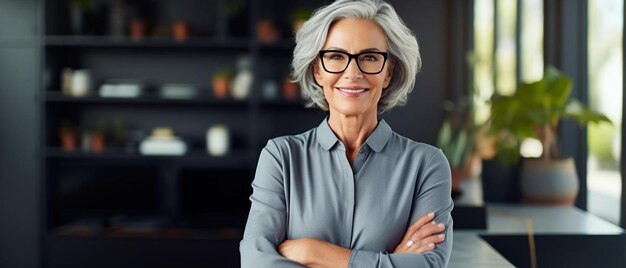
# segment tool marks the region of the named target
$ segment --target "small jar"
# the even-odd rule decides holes
[[[227,154],[230,148],[230,140],[228,127],[224,125],[219,124],[211,127],[207,130],[206,139],[207,148],[207,152],[212,156],[222,156]]]

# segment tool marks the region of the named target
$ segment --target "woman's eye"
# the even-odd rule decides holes
[[[331,54],[330,56],[329,54],[329,59],[336,60],[342,60],[344,57],[344,55],[340,54]]]
[[[362,61],[376,61],[379,59],[374,55],[363,55],[361,58]]]

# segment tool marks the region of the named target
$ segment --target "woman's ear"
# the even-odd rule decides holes
[[[321,77],[319,65],[318,61],[316,60],[313,65],[313,72],[315,79],[315,80],[318,85],[322,85],[321,81]]]
[[[386,73],[387,73],[385,78],[383,82],[383,87],[384,89],[388,87],[391,81],[393,73],[394,67],[394,65],[393,64],[389,64],[387,68]]]

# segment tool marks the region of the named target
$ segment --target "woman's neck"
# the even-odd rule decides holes
[[[328,123],[331,129],[337,137],[346,147],[346,153],[350,164],[352,164],[357,154],[359,149],[377,126],[378,122],[376,114],[373,116],[347,116],[340,114],[331,112],[328,121]]]

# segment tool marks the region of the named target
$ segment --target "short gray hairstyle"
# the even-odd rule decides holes
[[[415,36],[399,17],[392,6],[386,2],[381,0],[338,0],[315,11],[296,34],[295,40],[296,44],[293,54],[291,67],[292,77],[302,88],[306,107],[318,107],[325,111],[329,109],[323,91],[315,79],[313,66],[326,40],[329,28],[333,22],[343,19],[349,18],[370,20],[378,24],[384,32],[387,38],[390,55],[389,63],[394,66],[392,76],[389,86],[383,92],[378,104],[378,112],[382,113],[394,107],[406,104],[407,99],[415,84],[416,76],[421,67],[421,60],[418,43]]]

